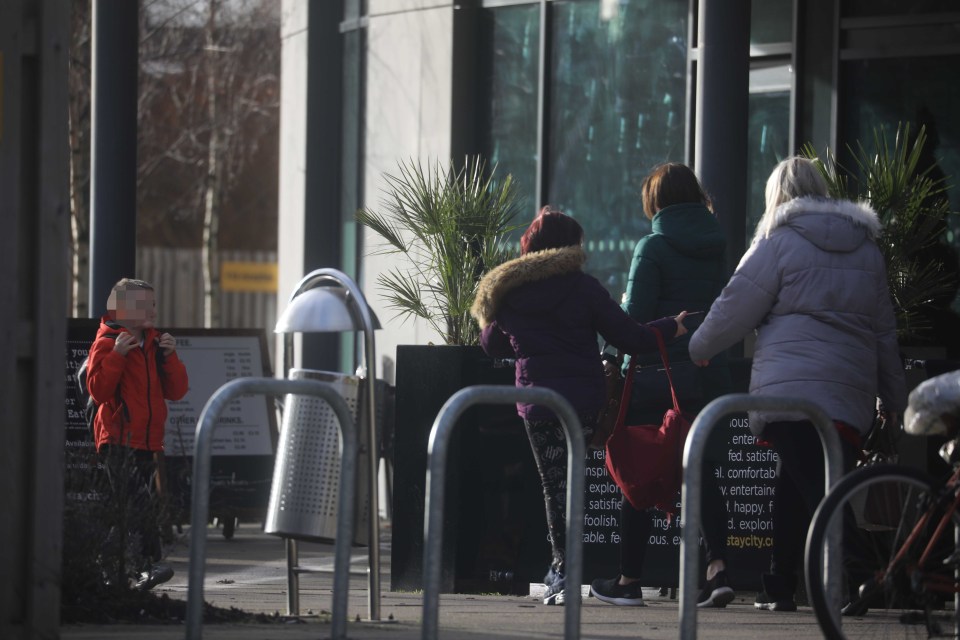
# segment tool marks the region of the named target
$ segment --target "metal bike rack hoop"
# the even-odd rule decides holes
[[[337,416],[341,429],[342,449],[340,471],[339,517],[337,523],[331,630],[331,638],[338,640],[346,637],[346,624],[349,583],[350,546],[353,535],[358,439],[350,410],[344,400],[330,384],[315,380],[288,380],[249,377],[232,380],[220,387],[209,399],[203,409],[197,426],[194,448],[187,614],[186,640],[200,640],[202,636],[203,608],[203,584],[205,569],[206,525],[209,511],[210,463],[214,430],[219,416],[233,399],[243,394],[262,394],[280,396],[288,394],[316,396],[326,401]]]
[[[804,399],[768,397],[745,394],[729,394],[716,399],[706,405],[693,422],[684,447],[683,462],[682,504],[684,523],[681,540],[680,581],[679,635],[682,640],[696,639],[697,615],[696,600],[699,569],[698,541],[701,519],[700,509],[702,500],[702,468],[703,456],[710,433],[723,416],[731,413],[760,410],[800,412],[810,418],[820,436],[825,458],[825,486],[827,491],[841,478],[843,466],[839,439],[832,420],[815,404]],[[839,565],[832,560],[838,557],[840,531],[831,531],[827,537],[828,594],[839,592]]]
[[[452,431],[462,413],[471,406],[478,404],[512,404],[520,402],[548,407],[556,413],[565,431],[568,453],[566,539],[565,630],[565,640],[579,639],[580,628],[584,502],[585,445],[580,420],[568,402],[554,390],[538,388],[519,389],[511,386],[495,385],[478,385],[464,388],[452,395],[439,411],[431,431],[428,447],[428,467],[426,477],[423,616],[422,640],[435,640],[438,631],[439,596],[441,581],[441,565],[443,514],[447,454]]]

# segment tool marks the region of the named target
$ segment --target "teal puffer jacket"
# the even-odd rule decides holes
[[[630,316],[641,323],[657,318],[673,315],[685,310],[689,312],[708,311],[726,283],[728,275],[725,263],[726,241],[715,215],[703,205],[691,203],[665,207],[653,217],[651,233],[639,241],[634,252],[623,307]],[[730,392],[731,386],[725,355],[713,359],[702,373],[705,401]],[[669,343],[668,352],[671,362],[689,361],[688,334]],[[637,363],[644,365],[659,363],[658,354],[642,355]],[[691,333],[704,316],[685,322]]]

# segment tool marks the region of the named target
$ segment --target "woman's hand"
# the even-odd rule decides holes
[[[679,337],[684,335],[688,332],[686,328],[683,323],[683,319],[687,316],[687,311],[683,311],[673,318],[677,324],[677,330],[674,337]]]

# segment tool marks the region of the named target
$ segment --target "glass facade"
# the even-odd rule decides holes
[[[513,174],[527,200],[531,217],[542,204],[550,204],[577,218],[585,229],[589,271],[604,283],[616,299],[622,294],[634,246],[651,228],[638,199],[642,179],[658,162],[685,161],[690,3],[686,0],[621,0],[612,3],[593,0],[556,0],[543,10],[539,3],[494,6],[484,11],[484,51],[482,63],[486,113],[480,124],[482,151],[501,172]],[[785,62],[759,63],[751,76],[749,164],[745,178],[750,183],[747,232],[749,238],[763,208],[763,183],[773,166],[789,152],[790,70]],[[751,42],[759,44],[790,42],[793,0],[753,3]],[[547,42],[543,78],[539,71],[541,10],[547,11]],[[545,92],[545,112],[540,123],[538,91]],[[542,193],[537,193],[537,171],[543,172]],[[538,129],[543,129],[542,151],[538,146]]]
[[[871,148],[875,130],[884,131],[890,141],[899,124],[909,122],[914,129],[921,124],[926,127],[928,143],[922,163],[933,167],[932,175],[945,176],[952,212],[960,211],[960,189],[957,185],[960,174],[960,122],[956,116],[960,111],[960,55],[917,58],[887,58],[849,61],[842,63],[841,104],[846,105],[841,114],[841,135],[837,153],[846,166],[852,166],[849,155],[841,151],[860,142],[867,149]],[[960,216],[955,213],[947,218],[945,240],[960,252]],[[951,305],[960,310],[960,294]]]
[[[547,200],[581,221],[585,231],[590,271],[617,296],[624,290],[634,244],[651,229],[638,199],[642,178],[659,162],[684,160],[686,94],[687,4],[685,0],[620,2],[617,13],[603,18],[600,3],[590,0],[554,2],[548,89],[551,107],[548,115]]]
[[[793,0],[763,0],[751,2],[751,33],[750,40],[752,45],[792,42],[793,10]]]
[[[872,16],[884,16],[908,14],[918,14],[936,12],[954,12],[958,9],[956,0],[912,0],[908,3],[901,0],[847,0],[841,3],[841,9],[842,15],[863,17]]]
[[[752,70],[750,76],[749,119],[748,123],[747,180],[746,242],[748,246],[764,208],[764,191],[766,179],[776,164],[791,153],[789,125],[790,119],[790,65],[773,63]],[[728,265],[731,269],[736,265]]]
[[[915,126],[922,124],[927,127],[932,156],[946,176],[960,176],[960,124],[956,116],[960,111],[960,56],[917,58],[889,58],[850,61],[842,63],[841,103],[847,106],[841,113],[841,148],[861,142],[868,146],[873,137],[873,131],[878,128],[893,132],[900,123],[910,122]],[[960,190],[954,188],[950,191],[952,210],[960,210]]]
[[[486,112],[481,121],[481,135],[484,154],[490,164],[496,168],[496,176],[512,175],[525,202],[524,210],[534,214],[539,203],[536,194],[538,155],[537,149],[540,33],[540,10],[538,4],[508,7],[483,13],[485,42],[489,43],[488,53],[483,60],[485,89],[487,98],[481,107]]]
[[[539,78],[540,4],[500,7],[488,10],[486,64],[489,110],[483,152],[502,171],[511,172],[530,201],[528,210],[533,215],[540,205],[548,203],[572,215],[584,226],[591,273],[605,283],[616,298],[622,293],[634,245],[650,228],[638,202],[641,178],[658,162],[684,160],[688,2],[684,0],[628,0],[611,5],[593,0],[553,1],[550,12],[546,78]],[[543,202],[536,192],[539,151],[537,144],[538,119],[537,100],[542,81],[548,107],[544,116]]]
[[[480,122],[481,152],[516,179],[533,215],[540,205],[549,203],[576,217],[585,228],[590,271],[606,284],[615,298],[622,294],[634,244],[651,229],[641,209],[638,194],[642,179],[656,163],[687,160],[688,78],[689,20],[698,7],[687,0],[555,0],[547,3],[491,2],[485,11],[482,62],[486,118]],[[960,53],[940,33],[951,26],[919,18],[907,25],[890,23],[895,15],[937,14],[948,11],[956,3],[931,0],[904,6],[902,2],[845,2],[840,5],[841,26],[836,148],[841,152],[851,141],[870,140],[875,126],[894,128],[901,122],[922,122],[935,129],[936,160],[947,176],[960,175],[960,135],[955,114],[960,112]],[[775,164],[808,141],[791,137],[791,110],[794,100],[791,61],[794,0],[751,2],[751,59],[746,212],[717,212],[721,215],[745,215],[747,243],[762,212],[764,182]],[[894,57],[890,48],[905,39],[932,49],[914,57]],[[949,191],[953,208],[960,211],[960,188]],[[959,224],[951,220],[949,239],[958,245]],[[544,110],[537,108],[542,91]]]

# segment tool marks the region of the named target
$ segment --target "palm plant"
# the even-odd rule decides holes
[[[374,254],[398,254],[406,258],[402,263],[377,276],[378,285],[385,291],[389,307],[397,311],[396,318],[422,318],[451,345],[476,345],[479,341],[479,327],[469,313],[479,279],[487,271],[514,256],[507,244],[508,233],[517,227],[510,223],[520,209],[518,190],[509,174],[501,182],[494,179],[495,170],[488,174],[484,162],[478,157],[468,157],[462,167],[455,167],[452,161],[446,168],[436,161],[426,168],[416,161],[399,162],[397,175],[385,175],[386,184],[382,213],[363,208],[356,213],[357,221],[377,234],[383,242]]]
[[[873,151],[868,151],[858,140],[856,149],[847,147],[857,167],[855,172],[841,166],[832,152],[827,148],[824,159],[820,159],[812,146],[808,144],[802,150],[803,155],[815,162],[828,183],[831,197],[867,201],[878,214],[883,227],[878,243],[886,262],[889,288],[897,315],[899,339],[903,342],[920,337],[931,328],[924,312],[933,305],[949,305],[956,291],[955,265],[945,265],[943,256],[952,253],[943,246],[942,238],[948,216],[956,213],[950,209],[946,180],[933,172],[935,165],[921,166],[926,138],[925,128],[921,127],[913,137],[908,123],[897,128],[892,145],[879,129],[874,130]]]

